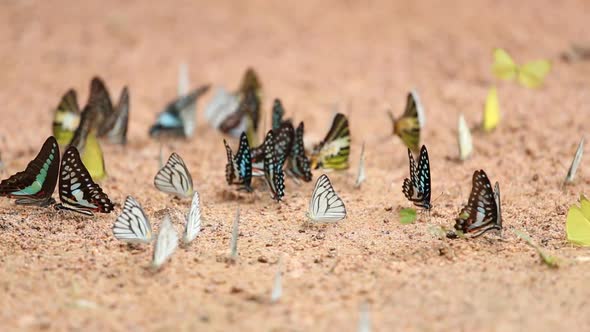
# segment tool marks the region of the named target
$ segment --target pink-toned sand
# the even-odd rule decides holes
[[[579,260],[590,256],[589,250],[571,247],[564,238],[566,210],[590,184],[590,170],[584,160],[574,185],[559,189],[580,138],[588,134],[590,62],[562,63],[558,56],[573,42],[588,43],[590,3],[583,1],[341,1],[214,1],[138,2],[140,1],[4,1],[0,3],[0,150],[6,167],[1,177],[22,170],[51,132],[52,111],[65,91],[72,87],[79,91],[81,103],[86,101],[91,76],[102,75],[114,96],[127,84],[131,92],[131,123],[127,148],[103,144],[109,176],[101,185],[113,201],[121,205],[128,194],[138,198],[157,229],[168,208],[179,232],[190,202],[174,200],[153,188],[159,144],[146,136],[157,112],[175,95],[178,64],[188,62],[193,84],[211,83],[235,90],[247,65],[257,69],[264,85],[266,128],[272,99],[282,97],[289,118],[306,121],[306,140],[317,141],[324,136],[334,109],[349,106],[352,137],[351,170],[329,174],[349,213],[347,219],[335,225],[303,227],[312,182],[298,186],[289,180],[284,203],[274,203],[266,192],[238,196],[225,184],[223,136],[207,126],[202,112],[194,139],[166,144],[165,153],[176,151],[186,160],[202,200],[204,230],[189,248],[178,250],[159,274],[149,272],[152,248],[131,249],[112,238],[111,226],[118,212],[89,218],[42,209],[18,207],[7,199],[0,200],[0,330],[235,331],[355,331],[361,303],[368,302],[374,331],[565,331],[590,329],[590,265]],[[386,138],[392,131],[385,109],[400,115],[410,88],[419,90],[428,116],[422,139],[429,149],[433,182],[434,210],[414,225],[400,225],[397,210],[410,205],[400,190],[408,171],[406,149],[397,137]],[[472,240],[437,239],[430,230],[438,224],[448,228],[469,194],[473,170],[482,168],[502,186],[504,241],[484,237]],[[490,71],[492,48],[504,47],[520,62],[541,58],[553,59],[553,69],[542,89],[528,90],[510,82],[495,82]],[[499,128],[490,135],[474,134],[475,155],[467,162],[457,163],[456,128],[459,112],[475,127],[479,123],[487,89],[497,83],[503,115]],[[537,254],[513,233],[522,229],[548,252],[563,259],[559,270],[540,265]],[[227,264],[232,219],[239,204],[241,211],[238,263]],[[361,143],[366,142],[367,180],[360,190],[353,189]],[[278,304],[268,303],[279,256],[283,267],[283,296]],[[212,94],[198,104],[201,111]]]

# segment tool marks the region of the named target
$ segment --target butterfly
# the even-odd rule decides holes
[[[155,245],[152,260],[152,268],[155,270],[159,269],[169,258],[174,252],[178,246],[178,235],[175,229],[170,220],[170,216],[165,216],[160,228]]]
[[[489,91],[485,104],[482,126],[485,132],[489,132],[493,131],[497,126],[500,120],[499,100],[496,87],[492,87]]]
[[[246,132],[249,141],[252,147],[258,145],[258,139],[257,134],[262,96],[260,82],[256,73],[253,69],[249,68],[244,75],[243,79],[237,92],[230,93],[220,88],[207,107],[205,111],[206,117],[212,127],[232,136],[236,137],[240,136],[242,132]]]
[[[103,179],[107,176],[102,149],[97,138],[97,128],[100,117],[99,109],[87,106],[82,113],[80,123],[74,134],[69,146],[75,146],[80,154],[84,165],[94,180],[99,181]]]
[[[304,133],[304,123],[301,121],[295,132],[291,151],[289,155],[288,160],[287,172],[295,178],[297,179],[301,179],[306,182],[312,181],[311,165],[310,161],[306,155],[305,152],[303,137]]]
[[[265,155],[265,150],[267,145],[270,144],[275,148],[277,154],[277,158],[281,159],[284,162],[290,155],[292,148],[294,137],[294,129],[290,121],[286,121],[280,125],[277,129],[272,129],[273,135],[273,143],[267,143],[266,140],[259,146],[251,149],[251,153],[253,168],[253,176],[261,176],[259,172],[263,167]]]
[[[98,131],[98,137],[107,137],[111,143],[125,145],[127,141],[127,135],[129,116],[129,91],[127,87],[124,87],[121,93],[118,104],[112,111],[108,112]]]
[[[154,184],[157,189],[163,192],[182,198],[189,198],[193,193],[193,183],[191,175],[186,166],[182,158],[177,154],[173,152],[164,166],[157,173],[154,179]]]
[[[195,120],[195,108],[194,106],[200,97],[209,90],[209,85],[203,85],[190,93],[179,97],[176,99],[168,103],[162,112],[160,112],[156,120],[155,124],[151,126],[149,133],[151,137],[169,136],[182,137],[187,138],[192,136],[194,132]]]
[[[63,96],[54,113],[53,127],[53,134],[59,145],[66,145],[72,140],[74,133],[80,122],[81,112],[79,107],[75,90],[69,89]]]
[[[284,182],[283,164],[287,156],[281,155],[276,147],[277,143],[272,130],[267,133],[264,144],[264,175],[271,192],[271,197],[277,201],[281,201],[284,194],[285,187]]]
[[[122,213],[117,218],[112,228],[113,234],[118,240],[130,243],[150,243],[152,240],[152,229],[149,221],[144,211],[139,203],[131,196],[127,196]]]
[[[579,144],[574,157],[571,164],[563,184],[564,185],[568,183],[573,183],[578,168],[582,158],[584,147],[584,140],[583,137]]]
[[[194,240],[199,233],[201,229],[201,220],[200,201],[198,192],[194,192],[191,206],[187,217],[186,226],[184,232],[183,241],[185,245],[187,245]]]
[[[188,95],[190,87],[189,76],[188,65],[185,63],[181,63],[179,67],[178,78],[178,83],[177,87],[178,91],[178,96]]]
[[[465,120],[464,115],[460,114],[458,122],[458,134],[459,156],[459,160],[465,160],[469,158],[473,151],[472,138],[470,130]]]
[[[280,128],[282,124],[289,122],[290,124],[290,120],[283,120],[284,115],[285,111],[281,101],[279,98],[275,99],[273,103],[272,114],[272,130],[276,130]]]
[[[55,205],[55,209],[65,209],[88,215],[93,215],[92,212],[109,213],[114,209],[113,204],[100,186],[95,183],[88,171],[82,162],[78,151],[75,146],[69,146],[62,157],[59,181],[59,194],[61,203]]]
[[[472,182],[472,188],[467,205],[461,211],[459,215],[455,220],[456,222],[454,228],[459,231],[465,234],[472,233],[472,237],[477,237],[493,229],[502,231],[501,207],[499,185],[496,181],[493,191],[487,175],[483,170],[478,170],[474,172]]]
[[[365,159],[364,154],[364,150],[365,146],[363,142],[362,146],[360,156],[358,171],[357,178],[355,184],[355,188],[360,188],[361,184],[365,181],[366,177],[365,172],[364,161]]]
[[[252,191],[251,185],[252,175],[252,161],[250,149],[247,136],[244,132],[241,134],[238,151],[234,157],[231,149],[224,139],[224,145],[226,149],[227,158],[226,171],[226,180],[229,185],[236,184],[242,188],[239,188],[249,192]]]
[[[414,203],[418,207],[428,210],[432,207],[430,202],[431,198],[431,178],[428,154],[426,147],[423,145],[421,149],[417,166],[410,149],[408,147],[408,155],[410,167],[410,177],[405,179],[403,185],[402,190],[407,199]]]
[[[235,261],[237,259],[238,251],[237,242],[238,244],[239,230],[240,210],[238,205],[237,211],[236,209],[236,214],[232,227],[232,236],[230,244],[230,258]]]
[[[413,151],[417,151],[420,143],[420,132],[425,120],[424,111],[419,98],[417,92],[411,91],[407,96],[406,108],[403,114],[400,118],[396,119],[390,111],[389,114],[393,128],[393,133],[401,138],[405,145]]]
[[[529,62],[522,65],[517,65],[508,53],[504,49],[498,48],[493,51],[494,62],[492,68],[494,75],[500,79],[507,80],[512,80],[516,79],[522,86],[530,88],[536,88],[541,86],[545,78],[551,69],[551,62],[547,60],[538,60]]]
[[[314,147],[311,157],[311,164],[312,168],[317,169],[321,167],[327,169],[334,169],[339,170],[346,169],[350,166],[348,160],[350,149],[350,134],[348,120],[344,114],[338,113],[334,118],[330,129],[323,141]]]
[[[590,201],[583,195],[580,196],[580,206],[574,205],[571,206],[568,212],[566,220],[566,232],[568,241],[577,245],[584,246],[590,246]]]
[[[346,211],[344,203],[340,197],[336,193],[327,175],[323,173],[317,180],[311,198],[307,215],[312,220],[318,222],[335,222],[344,219],[346,216]]]
[[[16,204],[26,205],[49,206],[55,202],[52,195],[56,185],[58,177],[60,158],[59,147],[56,139],[50,135],[46,140],[37,156],[28,164],[24,171],[19,172],[0,182],[0,196],[4,196],[17,198]]]

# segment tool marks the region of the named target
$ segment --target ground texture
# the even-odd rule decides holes
[[[374,331],[544,331],[589,329],[590,265],[580,261],[590,253],[566,244],[564,227],[567,208],[590,183],[590,170],[582,165],[575,185],[559,189],[580,137],[588,132],[590,63],[562,63],[558,56],[573,42],[588,42],[588,1],[412,1],[334,1],[328,2],[206,1],[144,2],[107,0],[76,3],[65,1],[5,1],[0,4],[0,115],[0,149],[5,165],[2,178],[22,169],[51,132],[52,111],[67,88],[75,88],[85,102],[91,76],[101,74],[114,96],[127,84],[131,92],[130,142],[126,148],[104,145],[109,178],[100,183],[115,203],[121,204],[131,194],[141,202],[156,228],[169,210],[179,231],[190,203],[169,198],[153,188],[159,144],[146,136],[156,113],[176,94],[177,69],[180,62],[188,62],[193,84],[209,83],[235,89],[247,65],[255,67],[263,80],[267,129],[272,98],[282,97],[288,116],[306,122],[306,141],[322,139],[335,108],[349,112],[352,136],[352,169],[329,175],[350,212],[347,219],[335,225],[304,227],[305,213],[313,184],[296,185],[289,180],[284,202],[276,205],[262,189],[254,195],[236,195],[225,185],[223,136],[208,127],[201,112],[195,138],[166,144],[164,152],[178,151],[186,160],[203,203],[204,230],[189,248],[179,250],[159,274],[148,271],[152,248],[131,249],[113,239],[110,229],[117,213],[89,218],[48,210],[17,207],[7,199],[0,200],[0,327],[4,330],[58,330],[355,331],[361,303],[368,302]],[[419,90],[428,116],[422,139],[429,149],[433,182],[434,210],[414,225],[400,225],[397,210],[409,206],[400,189],[408,171],[406,150],[392,132],[385,110],[401,113],[410,88]],[[467,200],[473,171],[481,168],[501,184],[505,229],[503,242],[489,238],[458,240],[439,239],[431,233],[435,225],[450,227],[461,205]],[[492,48],[506,47],[518,61],[549,57],[555,64],[545,86],[535,92],[507,82],[495,82],[490,72]],[[468,162],[457,163],[456,124],[461,112],[472,126],[478,125],[487,89],[497,83],[503,116],[500,126],[492,135],[474,134],[475,155]],[[536,253],[513,233],[522,229],[545,249],[563,260],[557,271],[540,264]],[[227,262],[232,219],[238,205],[241,209],[239,259],[234,265]],[[361,142],[366,144],[367,180],[359,191],[353,188]],[[279,304],[268,304],[279,257],[282,261],[284,294]],[[211,94],[199,103],[201,111]]]

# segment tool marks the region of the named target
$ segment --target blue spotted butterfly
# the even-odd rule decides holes
[[[310,182],[312,180],[311,165],[309,158],[306,156],[305,152],[303,139],[304,131],[304,124],[302,121],[297,128],[295,132],[292,147],[288,159],[287,173],[295,179],[301,179],[306,182]]]
[[[403,185],[402,190],[407,199],[414,203],[414,205],[427,210],[431,210],[431,179],[428,153],[426,147],[423,145],[421,149],[417,166],[410,149],[408,149],[408,154],[410,166],[410,177],[405,179]]]
[[[271,197],[277,201],[281,201],[284,194],[285,185],[284,184],[284,180],[283,165],[286,159],[286,154],[281,154],[277,146],[278,143],[275,139],[273,131],[272,130],[267,133],[264,143],[264,175],[271,192]]]
[[[248,191],[252,191],[251,185],[252,173],[252,161],[250,149],[247,136],[245,132],[243,132],[240,137],[240,141],[238,150],[235,156],[234,156],[230,147],[224,139],[224,143],[227,155],[226,174],[226,180],[229,185],[235,184],[241,187],[239,188]]]
[[[60,155],[57,141],[52,135],[46,140],[37,156],[29,163],[24,171],[19,172],[0,182],[0,196],[5,196],[13,198],[17,198],[16,204],[25,205],[33,205],[45,207],[56,202],[52,197],[53,192],[57,183],[59,169]]]

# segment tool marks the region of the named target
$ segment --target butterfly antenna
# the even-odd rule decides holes
[[[442,192],[433,200],[431,205],[434,206],[434,202],[435,202],[441,197],[444,195],[444,192]],[[429,211],[430,213],[430,210]]]

